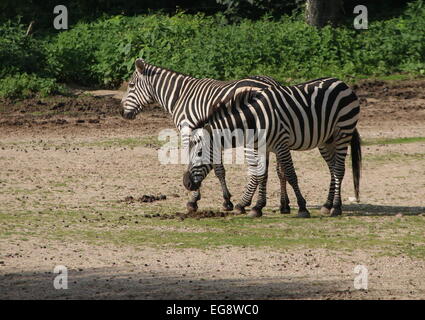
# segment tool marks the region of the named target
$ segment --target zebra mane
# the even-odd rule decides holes
[[[249,101],[258,96],[266,88],[252,87],[248,87],[243,85],[243,80],[240,80],[235,86],[229,93],[224,96],[221,96],[215,99],[211,105],[209,106],[209,110],[206,119],[198,123],[194,129],[198,129],[206,126],[207,124],[212,118],[216,113],[220,112],[220,110],[229,108],[234,104],[245,100]]]
[[[194,128],[195,129],[204,128],[216,113],[220,112],[220,110],[225,109],[231,107],[234,103],[241,102],[246,99],[248,101],[249,101],[258,96],[265,88],[248,87],[244,87],[236,85],[229,93],[222,97],[219,97],[210,105],[206,119],[198,123]]]
[[[214,113],[219,111],[224,108],[228,108],[231,104],[245,100],[245,99],[250,100],[254,98],[259,92],[264,90],[264,88],[250,87],[242,87],[237,85],[232,89],[230,93],[223,97],[220,97],[213,102],[209,111],[209,117],[213,115]]]
[[[235,85],[231,91],[224,96],[218,97],[212,104],[210,109],[210,113],[215,113],[214,112],[223,108],[226,108],[228,104],[233,98],[234,102],[239,101],[246,99],[250,100],[260,92],[267,88],[274,86],[280,86],[279,82],[272,78],[267,76],[250,76],[246,78],[239,80]],[[267,84],[263,84],[260,86],[252,86],[252,80],[259,80],[263,82],[267,82]]]
[[[143,73],[145,75],[155,75],[158,71],[163,72],[167,72],[182,76],[188,78],[197,79],[197,78],[187,74],[180,72],[164,67],[152,64],[142,59],[144,64],[145,64],[146,68]],[[158,69],[159,70],[154,70],[154,69]]]

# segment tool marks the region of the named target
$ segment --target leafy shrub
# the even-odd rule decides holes
[[[35,96],[33,95],[38,94],[42,96],[46,96],[51,94],[62,93],[64,92],[64,88],[60,86],[56,83],[55,79],[47,78],[41,78],[35,75],[23,73],[5,77],[6,78],[0,79],[0,97],[5,98],[25,98]]]
[[[396,72],[424,73],[425,34],[416,30],[425,30],[425,6],[421,5],[424,1],[417,1],[401,17],[383,21],[370,22],[368,30],[356,30],[351,26],[335,28],[327,27],[319,30],[304,23],[303,16],[282,17],[278,22],[268,17],[255,21],[245,19],[236,24],[228,24],[223,15],[206,16],[202,14],[190,15],[179,13],[171,17],[159,14],[130,17],[117,16],[107,19],[102,19],[90,24],[79,24],[74,28],[59,35],[53,46],[54,50],[60,49],[60,55],[56,54],[63,65],[60,73],[62,81],[85,81],[93,84],[114,86],[130,75],[133,70],[133,62],[138,57],[142,57],[149,62],[198,77],[208,77],[220,79],[233,79],[255,74],[267,74],[283,81],[297,81],[325,76],[336,76],[341,78],[354,77],[365,75],[385,75]]]
[[[31,37],[26,37],[24,26],[21,24],[8,22],[0,26],[0,78],[12,73],[21,72],[36,73],[43,72],[44,57],[45,55],[43,49],[44,43]]]
[[[39,77],[26,83],[50,81],[54,79],[59,82],[70,83],[92,86],[117,86],[133,72],[135,58],[142,57],[151,63],[195,76],[222,79],[234,79],[257,74],[269,75],[285,83],[291,83],[324,76],[332,76],[347,79],[372,75],[380,76],[401,72],[425,75],[425,33],[418,30],[425,30],[425,6],[423,0],[419,0],[411,3],[402,16],[383,21],[370,21],[368,30],[356,30],[351,26],[317,29],[306,24],[302,15],[284,16],[277,20],[267,16],[255,21],[244,19],[238,23],[230,24],[222,13],[207,17],[203,14],[190,15],[180,12],[172,16],[161,14],[144,15],[133,17],[118,16],[102,18],[90,23],[79,22],[69,30],[37,38],[25,37],[22,25],[7,23],[0,26],[0,76],[18,80],[17,74],[35,74]]]

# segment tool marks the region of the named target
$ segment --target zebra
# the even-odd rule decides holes
[[[164,68],[152,65],[141,59],[135,59],[135,69],[121,102],[121,116],[127,119],[134,119],[143,107],[158,105],[162,106],[172,117],[174,124],[180,132],[184,125],[190,130],[201,127],[209,118],[214,107],[227,102],[236,94],[246,91],[259,90],[274,85],[280,85],[273,79],[266,76],[254,76],[239,80],[229,81],[220,81],[208,78],[200,79]],[[220,163],[212,166],[222,188],[224,201],[223,206],[224,210],[233,210],[233,204],[231,200],[231,195],[226,184],[224,166]],[[198,187],[192,195],[191,199],[187,204],[187,211],[194,211],[198,209],[197,202],[202,198]],[[190,137],[183,135],[183,144],[188,145]],[[285,213],[290,209],[285,207],[281,210]],[[283,179],[280,183],[286,183]]]
[[[207,131],[230,129],[230,130],[266,129],[265,170],[252,174],[241,201],[234,208],[240,213],[245,213],[245,207],[250,205],[255,191],[259,188],[258,199],[248,216],[255,217],[262,217],[262,210],[266,204],[266,190],[269,155],[270,151],[276,154],[279,177],[284,174],[295,193],[299,209],[298,217],[309,218],[310,214],[306,207],[306,202],[301,193],[292,160],[290,150],[308,150],[318,147],[321,155],[327,163],[331,177],[327,199],[321,209],[322,213],[337,216],[342,214],[341,186],[345,171],[345,160],[349,145],[351,146],[352,166],[355,195],[359,201],[359,193],[361,166],[361,139],[356,127],[360,111],[359,100],[353,91],[341,80],[334,78],[322,78],[292,86],[272,86],[256,92],[243,92],[227,103],[215,108],[204,127]],[[213,135],[209,135],[210,142],[208,147],[202,134],[192,136],[190,143],[189,167],[182,178],[186,189],[199,188],[203,180],[210,170],[211,151],[206,155],[201,151],[213,147]],[[246,141],[242,141],[246,154],[248,166],[252,173],[259,165],[258,145],[250,148],[246,147]],[[219,147],[226,147],[220,139]],[[234,141],[232,147],[236,146]]]

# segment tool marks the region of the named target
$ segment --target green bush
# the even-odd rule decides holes
[[[134,68],[133,64],[136,57],[142,57],[151,63],[195,76],[222,79],[234,79],[257,74],[269,75],[285,83],[291,83],[324,76],[335,76],[346,80],[366,76],[384,76],[393,73],[425,74],[425,33],[418,30],[425,30],[425,6],[423,0],[412,2],[402,16],[382,21],[370,21],[368,30],[355,30],[351,25],[336,28],[326,27],[319,30],[306,24],[301,16],[284,16],[277,21],[267,16],[255,21],[244,19],[234,24],[229,24],[223,15],[206,16],[202,14],[190,15],[181,12],[174,15],[155,14],[132,17],[118,16],[102,18],[90,23],[78,23],[69,30],[36,38],[25,37],[23,26],[9,23],[0,26],[0,76],[4,77],[10,75],[16,80],[19,73],[35,74],[40,78],[27,83],[54,79],[58,82],[92,86],[115,87],[130,76]]]
[[[44,62],[45,54],[43,48],[45,43],[31,37],[26,37],[24,26],[18,23],[14,24],[8,22],[0,26],[0,78],[19,72],[38,73],[42,73],[44,68],[45,60]]]
[[[298,81],[325,76],[336,76],[344,79],[361,76],[373,75],[377,76],[400,72],[419,73],[424,74],[425,64],[425,33],[417,31],[425,29],[425,8],[422,1],[416,1],[402,17],[383,21],[370,22],[368,30],[356,30],[350,26],[335,28],[328,27],[318,30],[305,24],[301,16],[290,17],[286,16],[277,21],[265,17],[258,21],[244,20],[237,24],[228,24],[223,16],[219,14],[214,16],[178,14],[171,17],[159,14],[134,17],[117,16],[107,19],[102,19],[90,24],[82,23],[78,24],[72,29],[59,35],[51,45],[52,57],[58,62],[58,76],[61,81],[69,81],[106,86],[115,86],[130,75],[133,70],[133,62],[138,57],[142,57],[149,62],[198,77],[209,77],[219,79],[233,79],[255,74],[266,74],[285,82],[290,81]]]
[[[35,75],[22,73],[17,75],[8,76],[0,80],[0,97],[5,98],[26,98],[31,97],[37,94],[43,96],[60,93],[65,93],[64,88],[56,83],[55,79],[49,78],[41,78]]]

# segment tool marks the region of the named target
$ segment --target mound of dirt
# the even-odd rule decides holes
[[[233,216],[237,214],[234,212],[227,212],[208,210],[202,210],[200,211],[193,212],[187,213],[176,213],[176,217],[182,220],[189,218],[201,219],[206,218],[216,218],[220,217]]]
[[[10,130],[27,130],[27,131],[50,128],[56,131],[59,127],[62,132],[77,132],[83,129],[92,128],[107,130],[119,128],[121,133],[124,129],[133,133],[135,129],[139,133],[156,131],[162,128],[175,128],[171,118],[161,107],[145,107],[135,121],[123,120],[119,113],[121,106],[117,95],[112,95],[113,91],[102,92],[98,91],[91,91],[92,96],[83,91],[72,96],[53,96],[42,98],[33,98],[21,100],[14,100],[0,99],[0,127],[6,127]],[[359,98],[361,105],[361,123],[365,125],[375,125],[377,121],[407,122],[414,124],[425,120],[425,80],[389,81],[366,80],[352,86]]]
[[[404,99],[425,99],[425,81],[421,80],[401,81],[385,81],[374,80],[370,81],[363,81],[356,84],[351,87],[353,88],[359,97],[366,96],[370,98],[381,99],[397,98]]]
[[[137,199],[132,196],[128,196],[121,202],[132,203],[138,202],[143,203],[148,203],[156,201],[165,200],[166,200],[166,195],[161,194],[157,196],[151,195],[143,195]]]
[[[173,128],[174,126],[169,116],[162,108],[156,107],[147,107],[143,109],[142,114],[134,121],[124,120],[119,113],[121,109],[120,99],[109,96],[93,96],[85,94],[71,96],[51,96],[43,98],[33,98],[21,100],[0,99],[0,126],[12,132],[16,130],[34,131],[38,134],[39,129],[48,129],[65,134],[72,134],[92,128],[106,130],[109,134],[111,129],[119,128],[121,132],[125,129],[132,134],[136,129],[138,133],[146,132],[152,132],[164,128]]]
[[[360,121],[364,124],[375,125],[377,121],[385,121],[417,123],[425,120],[425,80],[395,81],[376,81],[364,81],[354,85],[352,87],[359,98],[361,105],[361,112]]]
[[[153,214],[144,214],[143,217],[148,218],[157,218],[161,220],[170,219],[175,219],[182,220],[182,221],[188,218],[200,219],[207,218],[221,218],[229,216],[233,216],[237,214],[233,212],[225,212],[209,210],[202,210],[196,212],[186,213],[178,212],[174,214],[161,214],[157,213]]]
[[[37,118],[41,117],[46,118],[50,118],[57,114],[65,114],[69,116],[73,116],[78,117],[95,114],[108,116],[113,115],[118,115],[121,100],[110,97],[99,97],[87,95],[73,96],[61,96],[57,95],[44,98],[33,98],[21,100],[1,99],[0,104],[3,110],[0,110],[8,114],[17,113],[23,118]]]

